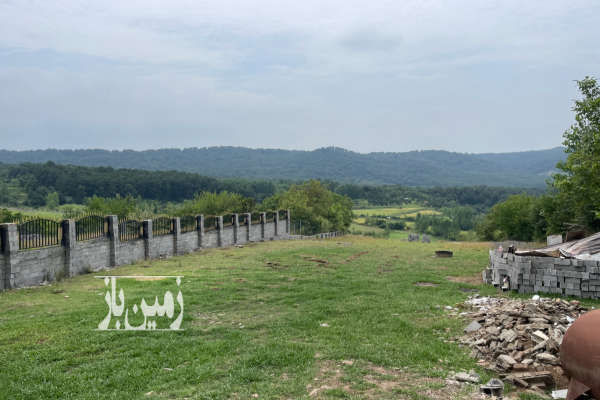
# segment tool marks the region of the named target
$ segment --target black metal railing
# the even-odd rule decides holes
[[[58,245],[62,243],[62,228],[60,223],[47,219],[38,218],[20,223],[18,225],[19,249],[27,249],[52,246]]]
[[[247,214],[239,214],[238,216],[238,220],[239,226],[245,226],[249,224],[248,218]]]
[[[262,214],[260,213],[252,213],[251,216],[251,224],[260,224],[262,220]]]
[[[215,216],[205,216],[204,221],[204,229],[205,231],[214,230],[218,228],[218,218]]]
[[[198,230],[198,219],[194,216],[184,216],[180,218],[180,229],[182,233],[191,232],[197,230]]]
[[[272,211],[268,211],[267,213],[266,211],[266,222],[274,222],[275,220],[275,218],[276,212]]]
[[[153,236],[160,236],[174,233],[174,219],[167,217],[159,217],[152,220],[152,228]]]
[[[88,215],[75,220],[76,241],[81,241],[88,240],[96,238],[104,237],[108,235],[108,223],[106,218],[102,216],[96,215]]]
[[[223,216],[223,226],[225,227],[234,225],[235,215],[233,214],[227,214]]]
[[[141,222],[136,220],[123,220],[119,222],[119,237],[120,241],[126,241],[138,239],[144,236],[142,231],[143,226]]]
[[[280,210],[278,211],[279,215],[279,219],[282,220],[283,220],[287,219],[287,212],[288,214],[287,210]]]

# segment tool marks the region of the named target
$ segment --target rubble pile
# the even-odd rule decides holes
[[[471,311],[461,313],[462,316],[473,320],[465,329],[465,335],[457,340],[472,349],[472,356],[479,359],[479,364],[486,368],[497,371],[505,382],[509,382],[518,387],[539,390],[554,388],[564,385],[567,381],[560,366],[559,349],[565,332],[575,319],[588,310],[576,300],[570,302],[560,299],[547,299],[536,296],[529,300],[484,297],[472,296],[466,303]]]

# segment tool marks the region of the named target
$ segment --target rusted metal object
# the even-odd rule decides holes
[[[567,400],[574,400],[589,390],[595,398],[600,399],[600,310],[595,310],[587,313],[578,318],[567,331],[563,339],[560,349],[560,357],[562,366],[570,378]]]
[[[436,256],[439,257],[451,257],[453,256],[453,252],[452,251],[444,250],[437,250],[439,251],[435,251]]]

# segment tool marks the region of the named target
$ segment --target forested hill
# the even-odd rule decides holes
[[[212,147],[208,148],[168,149],[140,151],[76,150],[51,150],[17,151],[0,150],[0,162],[11,164],[27,162],[39,163],[49,161],[64,164],[87,166],[106,166],[152,170],[174,170],[199,173],[206,176],[260,179],[278,179],[301,180],[312,178],[325,179],[349,183],[378,184],[399,184],[409,186],[457,186],[480,185],[523,187],[542,187],[558,161],[566,158],[562,148],[514,153],[484,154],[470,154],[441,151],[415,151],[399,153],[372,153],[364,154],[333,147],[307,151],[268,149],[252,149],[240,147]]]

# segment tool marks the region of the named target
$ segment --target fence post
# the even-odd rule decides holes
[[[246,220],[247,234],[246,241],[249,242],[250,242],[251,232],[252,227],[251,218],[251,213],[246,213]]]
[[[217,221],[218,229],[217,227],[218,239],[218,247],[222,247],[222,243],[223,227],[223,216],[217,216]]]
[[[290,211],[288,208],[286,211],[286,232],[289,236],[290,233],[291,225],[291,216]]]
[[[179,245],[181,233],[181,228],[180,217],[176,217],[174,218],[173,219],[173,228],[174,250],[174,255],[178,255],[180,252]]]
[[[110,215],[105,218],[107,218],[109,235],[110,243],[109,249],[110,253],[110,266],[113,267],[117,265],[118,261],[118,248],[120,243],[119,232],[119,228],[118,217],[115,215]]]
[[[150,243],[153,238],[153,220],[150,219],[142,221],[143,233],[144,244],[145,254],[145,259],[148,260],[151,258],[150,247]]]
[[[0,289],[9,289],[14,287],[14,279],[12,269],[13,262],[19,247],[19,241],[17,224],[11,223],[0,224],[0,231],[3,248],[4,266],[0,272]]]
[[[276,210],[275,212],[274,221],[275,225],[274,226],[274,236],[276,239],[279,233],[278,231],[279,219],[279,210]]]
[[[261,217],[261,240],[264,240],[265,234],[266,213],[267,212],[262,212],[260,213]]]
[[[202,248],[203,244],[204,228],[204,215],[198,215],[200,216],[196,216],[197,225],[198,239],[198,248]]]
[[[239,217],[237,213],[234,214],[234,222],[233,226],[234,230],[234,244],[237,244],[238,242],[239,221]]]
[[[72,219],[62,220],[62,244],[65,249],[65,260],[64,273],[65,277],[70,277],[74,276],[76,271],[73,271],[73,263],[72,258],[76,240],[76,232],[75,221]]]

